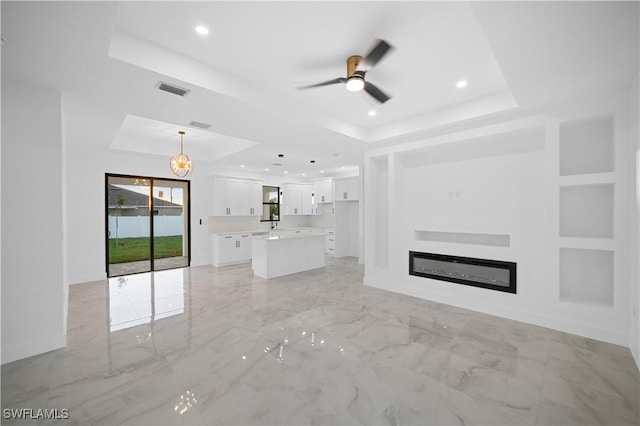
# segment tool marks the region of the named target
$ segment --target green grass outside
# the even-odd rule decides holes
[[[138,238],[119,238],[116,243],[116,239],[109,239],[109,263],[113,264],[137,261],[146,260],[150,259],[150,238],[146,237]],[[182,256],[182,235],[170,236],[155,237],[154,256],[156,259],[170,257]]]

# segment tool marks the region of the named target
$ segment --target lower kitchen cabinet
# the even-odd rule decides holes
[[[325,237],[325,250],[326,254],[333,256],[335,256],[335,230],[333,229],[325,229],[326,234]]]
[[[251,261],[251,233],[232,233],[230,234],[217,234],[213,235],[211,240],[212,244],[212,264],[217,267],[222,266],[243,263]]]

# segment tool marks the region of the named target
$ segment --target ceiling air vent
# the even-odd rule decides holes
[[[159,82],[157,86],[158,89],[167,92],[180,96],[184,97],[185,96],[190,92],[190,90],[182,88],[163,82]]]
[[[190,126],[199,128],[204,129],[209,129],[211,126],[211,124],[208,124],[196,121],[190,121],[189,124]]]

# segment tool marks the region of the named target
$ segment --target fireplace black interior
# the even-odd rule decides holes
[[[431,253],[409,251],[409,274],[412,275],[490,289],[512,293],[516,293],[516,263],[493,260],[472,258]]]

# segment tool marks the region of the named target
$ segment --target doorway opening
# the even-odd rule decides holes
[[[183,180],[112,174],[105,174],[105,225],[106,271],[108,277],[185,267],[190,265],[190,182]]]

